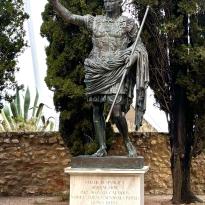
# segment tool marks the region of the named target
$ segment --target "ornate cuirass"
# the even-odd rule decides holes
[[[92,39],[93,45],[93,49],[91,53],[96,57],[102,57],[104,58],[109,57],[109,58],[117,54],[121,51],[127,48],[130,42],[129,35],[128,37],[127,30],[127,26],[126,17],[121,16],[117,19],[110,19],[109,17],[105,16],[97,16],[94,21],[93,24],[93,35]]]

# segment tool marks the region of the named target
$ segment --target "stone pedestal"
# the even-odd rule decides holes
[[[64,171],[70,175],[70,205],[144,205],[144,174],[148,171],[149,167],[144,166],[143,168],[139,169],[131,169],[99,168],[76,168],[68,167]]]

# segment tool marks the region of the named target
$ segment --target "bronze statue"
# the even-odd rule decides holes
[[[66,21],[80,26],[84,26],[88,29],[92,31],[92,35],[93,49],[84,63],[85,71],[85,75],[86,93],[88,101],[92,102],[93,110],[93,121],[95,130],[95,134],[100,146],[97,152],[92,156],[101,157],[107,155],[106,149],[105,120],[103,115],[104,103],[112,104],[114,98],[119,86],[121,78],[125,69],[129,67],[129,71],[121,88],[112,112],[112,120],[116,125],[120,133],[123,137],[128,156],[133,157],[137,156],[136,150],[129,138],[128,133],[128,126],[125,118],[125,114],[129,109],[132,102],[134,85],[136,85],[136,129],[138,129],[141,125],[144,112],[145,112],[146,90],[149,79],[148,66],[148,58],[147,51],[140,39],[135,49],[134,55],[130,55],[132,51],[133,44],[136,38],[138,32],[138,28],[134,20],[124,16],[122,16],[121,4],[121,0],[104,0],[104,4],[106,15],[104,16],[99,15],[97,16],[88,15],[82,16],[73,14],[68,10],[57,0],[51,0],[54,7],[58,14],[63,17]]]

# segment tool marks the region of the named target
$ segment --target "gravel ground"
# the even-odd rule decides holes
[[[1,197],[0,200],[0,205],[68,205],[68,203],[64,201],[65,202],[63,202],[61,197]],[[170,199],[171,201],[171,196],[163,195],[161,196],[145,196],[145,205],[171,205]],[[199,197],[205,201],[205,196],[199,196]],[[200,203],[200,205],[205,205],[205,203]],[[199,204],[195,204],[193,205],[197,205]]]
[[[156,195],[158,196],[154,195],[156,196],[145,196],[145,205],[172,205],[171,200],[172,196],[170,195],[160,195],[162,196]],[[204,201],[204,203],[196,203],[193,205],[205,205],[205,200],[205,196],[197,196]]]

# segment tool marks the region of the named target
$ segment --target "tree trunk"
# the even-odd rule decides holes
[[[171,157],[171,167],[173,182],[173,196],[172,200],[173,204],[189,203],[198,202],[203,202],[195,196],[191,191],[190,174],[192,155],[191,147],[192,145],[192,132],[193,126],[192,117],[190,117],[191,113],[191,109],[188,109],[188,104],[185,93],[184,89],[176,85],[176,98],[174,103],[174,107],[173,121],[173,125],[170,130],[171,134],[171,148],[172,152]],[[190,110],[189,114],[185,111]]]
[[[173,187],[173,199],[172,197],[173,204],[179,204],[199,202],[203,202],[195,196],[192,192],[191,189],[190,178],[191,158],[191,150],[187,150],[187,154],[185,154],[183,158],[181,157],[180,157],[179,153],[173,152],[171,160],[172,167]]]
[[[193,120],[194,118],[190,109],[189,108],[185,110],[189,110],[190,112],[186,114],[187,119],[189,119],[188,122],[187,124],[186,122],[187,130],[185,145],[185,156],[183,162],[183,173],[184,173],[182,177],[182,193],[181,198],[183,203],[189,203],[200,202],[204,202],[201,200],[192,193],[191,188],[191,175],[190,177],[191,169],[191,165],[193,153],[192,151],[193,141]]]
[[[184,111],[185,105],[184,93],[183,89],[178,86],[175,86],[175,90],[176,96],[174,100],[173,108],[174,112],[173,113],[173,117],[172,122],[173,120],[173,125],[171,128],[171,133],[172,141],[171,146],[172,150],[171,161],[171,166],[173,182],[173,199],[172,199],[174,204],[178,204],[181,203],[182,189],[184,171],[183,166],[183,161],[185,157],[185,149],[184,145],[186,133],[185,124],[185,109]]]

